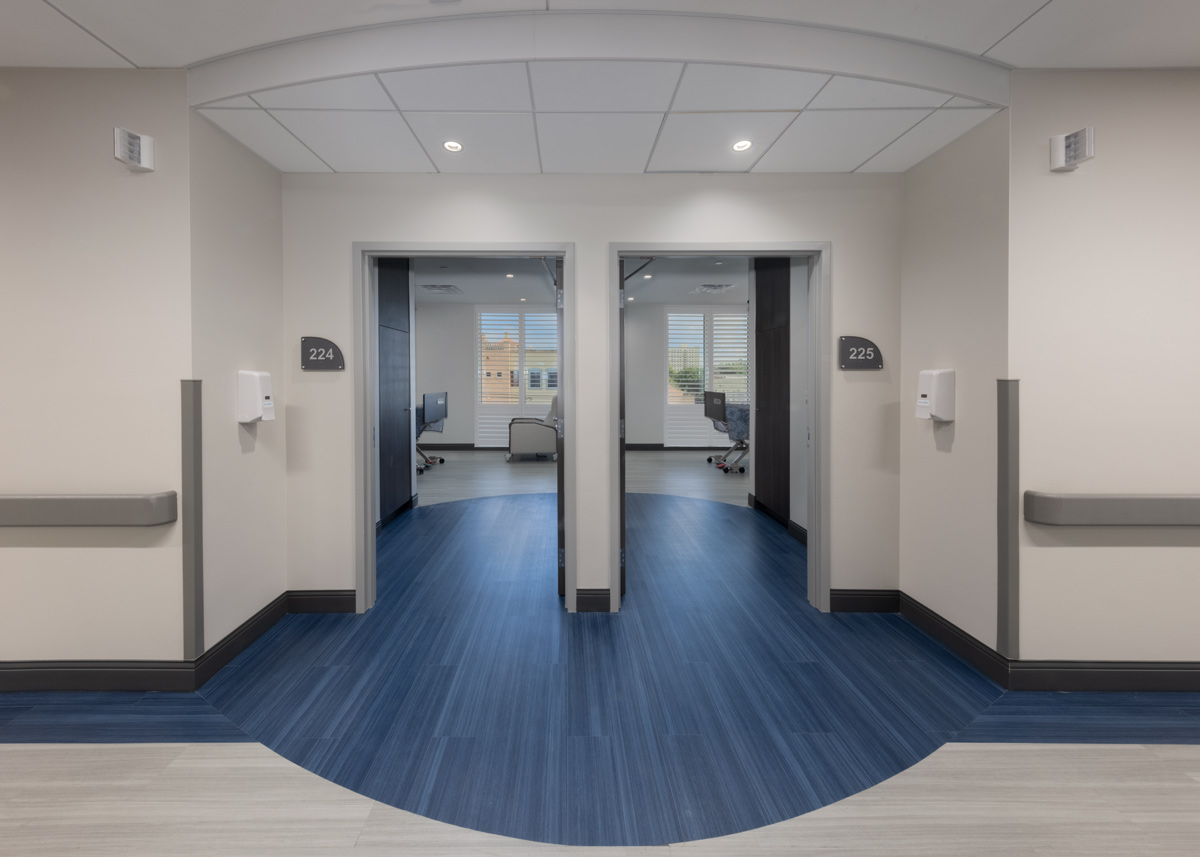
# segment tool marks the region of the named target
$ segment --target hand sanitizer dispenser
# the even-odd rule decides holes
[[[271,379],[269,372],[238,370],[238,422],[244,424],[275,419],[274,403],[272,397]]]
[[[931,419],[937,421],[953,421],[955,417],[955,371],[951,369],[920,370],[918,382],[918,396],[915,416],[920,419]]]

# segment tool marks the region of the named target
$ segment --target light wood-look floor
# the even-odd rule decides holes
[[[586,848],[541,845],[458,828],[383,805],[330,783],[254,743],[208,744],[0,745],[0,855],[27,857],[42,855],[285,855],[339,857],[559,854],[634,857],[645,855],[888,855],[892,857],[1039,857],[1043,855],[1195,855],[1200,852],[1200,746],[1142,745],[948,744],[908,770],[871,789],[801,817],[730,837],[660,847]]]
[[[530,457],[505,463],[503,449],[429,451],[445,458],[447,463],[432,466],[416,478],[415,485],[420,505],[511,494],[555,492],[556,463],[547,458],[535,459]],[[627,453],[627,488],[629,492],[665,494],[716,501],[745,507],[753,485],[750,472],[742,474],[724,474],[705,461],[713,453],[705,450],[669,450],[665,451],[631,451]]]

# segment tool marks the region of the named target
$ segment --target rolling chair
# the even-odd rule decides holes
[[[419,405],[416,409],[416,440],[419,440],[424,431],[442,432],[444,428],[444,419],[428,423],[424,422],[424,407]],[[417,464],[416,469],[418,474],[423,473],[426,467],[439,463],[446,463],[444,458],[429,455],[422,450],[419,445],[416,445]]]
[[[727,473],[745,473],[745,466],[741,464],[749,451],[749,425],[750,409],[748,404],[726,404],[725,394],[705,391],[704,396],[704,415],[710,419],[717,430],[726,433],[733,444],[723,453],[708,457],[708,463],[715,463],[717,468]]]
[[[526,418],[515,418],[510,421],[508,451],[505,455],[505,461],[511,461],[514,456],[525,455],[549,455],[552,460],[557,460],[557,424],[558,396],[552,399],[546,419]]]

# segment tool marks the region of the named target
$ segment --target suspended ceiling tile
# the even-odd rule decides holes
[[[233,98],[225,99],[208,103],[202,106],[208,108],[241,108],[258,109],[259,105],[252,100],[249,96],[241,96]]]
[[[835,75],[808,107],[825,109],[872,108],[936,108],[944,104],[951,97],[944,93],[891,83]]]
[[[253,93],[254,99],[264,108],[333,109],[360,110],[395,110],[392,102],[374,75],[359,76],[320,81]]]
[[[790,127],[754,168],[754,172],[852,172],[931,112],[925,109],[897,109],[890,110],[805,111]]]
[[[854,30],[876,32],[901,38],[941,45],[976,54],[984,52],[1037,10],[1047,0],[885,0],[705,0],[600,0],[549,0],[550,11],[592,9],[647,12],[652,5],[654,10],[754,17]]]
[[[639,113],[630,114],[610,113],[545,113],[536,116],[543,171],[547,173],[640,173],[644,170],[663,118],[661,114]]]
[[[919,163],[998,111],[991,108],[979,109],[945,109],[937,111],[918,124],[861,167],[857,172],[902,172]]]
[[[682,70],[682,64],[673,62],[581,61],[544,61],[530,63],[535,108],[540,112],[589,112],[596,111],[629,112],[643,111],[663,113],[667,111]]]
[[[395,2],[364,0],[209,0],[54,0],[55,5],[141,67],[181,67],[267,44],[333,31],[450,15],[485,14],[545,10],[545,0],[456,0],[452,3],[399,0]]]
[[[486,64],[421,69],[380,74],[380,78],[401,111],[455,111],[528,112],[532,110],[526,63],[492,63]]]
[[[434,172],[433,166],[398,112],[373,111],[275,110],[271,114],[337,172]]]
[[[420,141],[441,172],[452,173],[535,173],[540,172],[532,113],[426,113],[412,112],[405,115]],[[463,150],[454,154],[445,150],[442,143],[451,139],[462,144]]]
[[[108,68],[130,68],[131,64],[91,35],[69,20],[42,0],[5,0],[2,10],[3,24],[0,28],[0,67]]]
[[[201,109],[200,113],[282,172],[331,172],[330,168],[300,142],[285,128],[263,110],[227,109]]]
[[[687,66],[672,106],[672,111],[722,111],[763,109],[770,110],[802,110],[829,79],[829,75],[778,69],[728,65],[692,63]]]
[[[664,125],[649,166],[648,172],[674,171],[683,172],[745,172],[779,136],[797,114],[790,112],[762,112],[758,113],[692,113],[670,114]],[[750,140],[754,145],[746,152],[734,152],[731,146],[741,140]]]
[[[988,57],[1022,68],[1128,68],[1200,66],[1200,1],[1186,0],[1054,0],[986,53]]]
[[[988,106],[981,102],[961,97],[954,97],[942,107],[951,108],[976,108]]]

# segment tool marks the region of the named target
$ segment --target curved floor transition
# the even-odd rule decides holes
[[[895,614],[820,614],[805,599],[805,548],[759,512],[710,501],[638,493],[628,496],[628,593],[620,614],[567,614],[555,590],[554,495],[539,494],[469,500],[413,509],[387,528],[378,541],[378,604],[366,614],[289,614],[203,687],[201,695],[252,737],[309,770],[376,800],[441,821],[502,835],[563,844],[652,845],[732,834],[796,816],[872,786],[915,763],[954,736],[1001,694],[1001,690]]]

